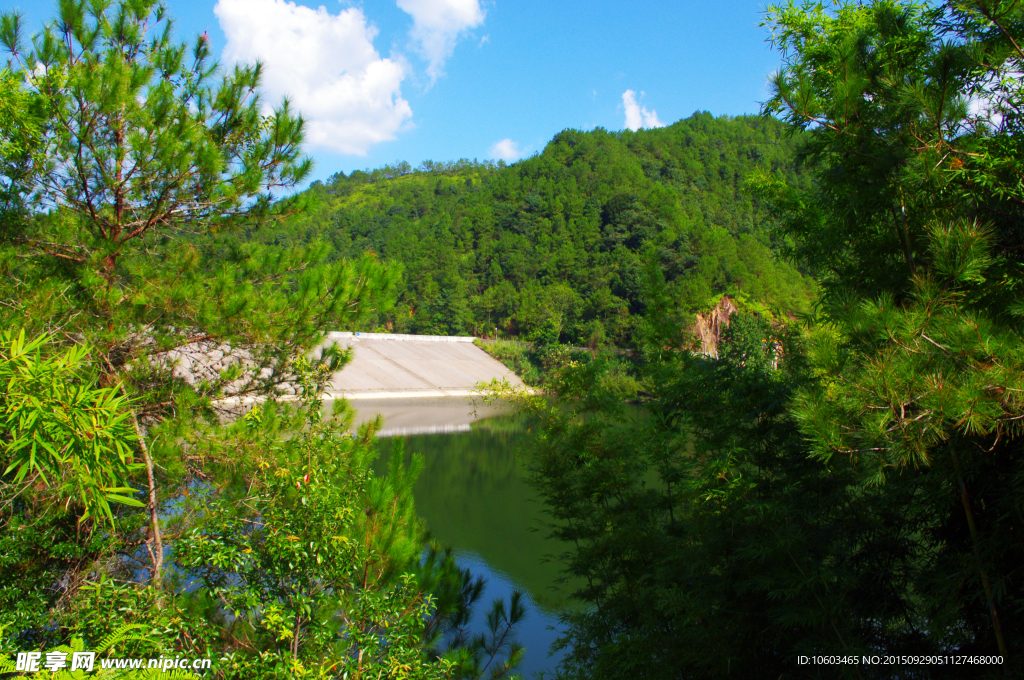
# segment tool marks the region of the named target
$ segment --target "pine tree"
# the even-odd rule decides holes
[[[821,324],[834,331],[820,334],[811,354],[824,379],[798,396],[795,411],[821,460],[846,456],[874,483],[898,488],[919,469],[928,481],[920,501],[933,509],[939,524],[934,531],[935,569],[953,571],[917,587],[932,609],[929,620],[968,631],[966,647],[1001,654],[1016,668],[1022,652],[1020,525],[1022,468],[1020,436],[1024,407],[1024,345],[1019,292],[1022,288],[1020,163],[1022,89],[1016,74],[1024,63],[1019,46],[1024,30],[1024,14],[1018,4],[987,0],[936,6],[882,2],[840,5],[834,12],[791,5],[771,8],[767,18],[785,60],[768,107],[808,133],[806,159],[816,169],[817,187],[804,192],[761,184],[772,199],[794,255],[820,274],[823,283]],[[982,104],[972,111],[971,97]]]
[[[188,47],[174,42],[162,4],[149,0],[60,2],[59,17],[25,48],[18,16],[0,16],[0,38],[10,53],[13,73],[0,72],[2,227],[0,231],[0,323],[38,331],[35,341],[3,334],[0,373],[9,389],[0,399],[0,564],[0,635],[32,647],[104,635],[142,657],[183,653],[214,658],[218,677],[379,677],[438,678],[506,674],[522,655],[509,634],[522,609],[516,606],[477,651],[495,653],[494,664],[477,664],[465,639],[440,657],[436,629],[466,618],[473,588],[435,602],[430,589],[468,580],[451,559],[420,566],[424,532],[410,495],[416,470],[397,457],[389,477],[375,478],[370,468],[379,421],[350,434],[354,414],[341,403],[324,415],[325,384],[349,356],[336,350],[305,358],[326,330],[349,327],[391,306],[398,271],[369,254],[353,262],[339,258],[318,240],[296,248],[248,244],[247,235],[305,206],[286,193],[307,175],[311,163],[301,153],[303,121],[284,104],[263,116],[259,64],[222,72],[211,60],[205,35]],[[265,396],[268,402],[241,418],[225,412],[224,397]],[[298,406],[276,400],[283,390],[298,394]],[[127,626],[144,626],[147,635],[123,637]],[[207,357],[189,365],[189,352]]]
[[[183,429],[197,426],[196,413],[215,419],[210,400],[229,395],[267,393],[288,378],[281,371],[295,353],[313,346],[325,328],[342,328],[390,301],[395,274],[369,256],[358,262],[328,261],[329,248],[319,242],[297,249],[272,249],[223,241],[224,234],[260,225],[298,207],[294,199],[275,200],[275,194],[295,186],[308,174],[312,162],[302,155],[303,121],[285,102],[267,116],[258,93],[261,66],[237,66],[223,73],[210,59],[208,39],[199,35],[190,48],[172,41],[171,23],[158,1],[64,2],[57,19],[26,45],[18,15],[0,16],[0,40],[9,52],[21,94],[39,115],[30,172],[6,173],[6,190],[33,213],[20,220],[5,212],[0,255],[0,295],[11,302],[0,311],[4,323],[89,347],[103,384],[118,385],[133,402],[139,447],[147,468],[154,582],[160,580],[161,549],[156,468],[181,469]],[[224,363],[184,384],[169,351],[184,348],[229,354]],[[170,446],[150,451],[160,426],[171,431]]]

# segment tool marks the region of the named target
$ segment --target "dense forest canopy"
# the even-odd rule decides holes
[[[377,316],[374,326],[381,330],[433,334],[511,334],[529,338],[548,322],[556,325],[562,341],[580,345],[628,344],[648,304],[644,293],[647,267],[656,266],[670,285],[679,310],[690,313],[707,306],[723,293],[740,294],[786,313],[807,309],[814,283],[791,264],[776,258],[764,207],[745,190],[746,179],[758,170],[772,173],[799,187],[805,184],[794,163],[797,138],[777,120],[759,117],[718,117],[701,112],[666,128],[624,132],[566,130],[555,136],[541,153],[510,166],[474,162],[424,163],[415,171],[406,162],[367,172],[340,173],[308,189],[310,207],[299,215],[246,236],[268,244],[293,245],[324,239],[339,257],[357,258],[368,252],[404,268],[394,311]]]

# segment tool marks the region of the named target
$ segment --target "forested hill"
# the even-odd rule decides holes
[[[437,334],[490,333],[495,326],[503,333],[529,337],[544,327],[559,329],[562,341],[578,344],[627,343],[645,306],[645,269],[656,261],[683,313],[706,306],[721,293],[739,294],[786,312],[805,306],[813,284],[790,265],[774,257],[763,211],[744,189],[745,178],[758,168],[770,169],[795,184],[801,183],[793,164],[795,141],[778,121],[759,117],[718,118],[699,112],[664,129],[619,132],[566,130],[555,137],[541,154],[508,166],[467,162],[440,164],[426,162],[415,171],[405,163],[369,172],[340,173],[309,188],[311,207],[299,215],[252,236],[281,245],[322,239],[333,244],[339,256],[357,256],[371,250],[383,260],[401,263],[404,273],[396,309],[377,320],[380,328],[397,332]]]

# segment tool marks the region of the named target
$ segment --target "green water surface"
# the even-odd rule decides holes
[[[542,503],[525,481],[525,469],[518,455],[520,443],[526,435],[524,425],[512,415],[498,415],[472,422],[468,431],[445,434],[404,436],[406,453],[422,454],[426,465],[414,488],[417,510],[426,521],[432,537],[455,549],[461,564],[487,580],[487,588],[477,613],[480,625],[492,598],[508,596],[514,587],[525,592],[529,600],[526,617],[518,632],[519,641],[527,647],[526,659],[519,670],[528,678],[535,672],[552,668],[558,659],[547,654],[560,629],[556,616],[568,606],[567,595],[573,584],[560,584],[560,565],[555,557],[565,546],[546,535]],[[380,439],[381,455],[375,466],[383,474],[396,438]]]

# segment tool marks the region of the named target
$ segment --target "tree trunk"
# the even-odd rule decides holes
[[[131,409],[131,415],[133,424],[143,456],[147,471],[148,499],[147,506],[150,516],[150,539],[147,543],[151,559],[151,584],[158,592],[162,590],[162,575],[163,547],[158,510],[158,502],[155,477],[154,464],[134,409]],[[125,384],[121,382],[120,386],[125,398],[130,400]],[[162,603],[158,594],[157,607]],[[113,369],[108,360],[108,366]]]
[[[959,461],[955,452],[951,452],[956,468],[961,494],[961,499],[965,512],[971,536],[976,564],[981,577],[999,651],[1004,660],[1009,656],[1002,632],[997,609],[993,597],[989,576],[982,564],[976,525],[970,499]]]
[[[162,577],[163,547],[159,521],[157,496],[153,461],[141,433],[137,420],[133,411],[133,418],[143,454],[147,470],[148,492],[148,508],[150,515],[150,521],[151,537],[153,546],[151,550],[152,568],[151,585],[159,592],[162,588]]]

